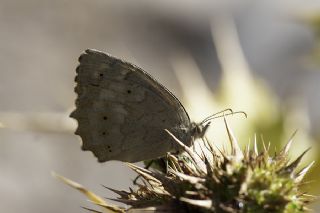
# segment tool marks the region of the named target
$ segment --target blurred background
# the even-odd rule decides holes
[[[50,173],[54,171],[82,184],[103,197],[114,197],[115,195],[103,188],[101,184],[118,189],[128,189],[135,175],[124,164],[117,162],[98,163],[91,153],[80,151],[80,139],[73,134],[76,124],[68,115],[74,108],[75,93],[73,92],[75,71],[78,56],[87,48],[93,48],[107,52],[136,64],[147,71],[162,83],[180,99],[194,121],[200,121],[208,115],[226,108],[245,111],[248,115],[248,120],[236,115],[228,117],[230,124],[243,145],[253,140],[255,133],[259,141],[271,142],[272,152],[277,150],[298,130],[292,152],[293,158],[312,145],[312,150],[305,159],[304,165],[315,159],[316,163],[307,177],[312,183],[304,190],[317,195],[320,191],[319,171],[320,135],[320,1],[252,1],[248,0],[208,1],[153,1],[141,0],[127,1],[105,0],[32,0],[26,1],[10,0],[0,0],[0,157],[0,211],[9,213],[18,212],[88,212],[80,206],[90,207],[84,196],[53,178]],[[207,138],[218,144],[224,144],[227,140],[222,120],[217,119],[213,123]],[[319,201],[311,206],[317,213],[320,209]]]

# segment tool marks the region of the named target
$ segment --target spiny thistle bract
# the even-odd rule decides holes
[[[113,200],[132,206],[128,209],[108,204],[104,200],[85,189],[80,185],[60,176],[66,183],[85,193],[90,200],[109,212],[138,212],[142,211],[153,212],[233,212],[246,212],[250,213],[279,212],[291,213],[304,212],[308,210],[306,206],[314,197],[299,191],[303,178],[314,162],[297,171],[297,167],[307,150],[302,153],[297,159],[290,163],[288,153],[292,143],[292,138],[280,152],[271,156],[269,153],[270,143],[267,147],[263,142],[263,149],[259,153],[255,139],[252,150],[249,144],[242,152],[226,121],[225,122],[231,148],[230,151],[221,150],[205,140],[195,149],[187,147],[173,135],[169,133],[186,153],[179,155],[167,154],[167,172],[163,173],[157,170],[145,169],[132,164],[127,165],[141,176],[141,180],[136,190],[123,191],[107,188],[121,196]],[[94,210],[90,211],[99,212]]]

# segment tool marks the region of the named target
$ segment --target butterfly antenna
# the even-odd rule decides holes
[[[236,114],[243,114],[247,119],[247,114],[243,111],[239,111],[233,112],[232,110],[226,109],[226,110],[216,113],[212,115],[211,115],[203,120],[200,124],[203,124],[217,118],[223,117]],[[225,112],[226,111],[232,111],[228,113],[224,113],[222,112]],[[222,113],[223,113],[224,114],[220,115]]]
[[[203,123],[210,120],[211,118],[219,115],[222,114],[222,115],[226,113],[226,112],[231,113],[233,113],[233,110],[229,108],[225,109],[216,113],[213,114],[205,118],[201,123]]]

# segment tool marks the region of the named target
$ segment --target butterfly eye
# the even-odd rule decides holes
[[[107,116],[103,116],[103,120],[107,120],[109,118]]]
[[[127,90],[127,93],[130,94],[131,92],[131,90]]]
[[[103,77],[103,73],[101,73],[98,75],[102,78]]]

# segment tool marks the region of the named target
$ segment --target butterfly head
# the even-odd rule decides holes
[[[201,138],[203,138],[207,130],[210,125],[211,122],[203,123],[198,123],[192,122],[191,125],[190,132],[194,139]]]

